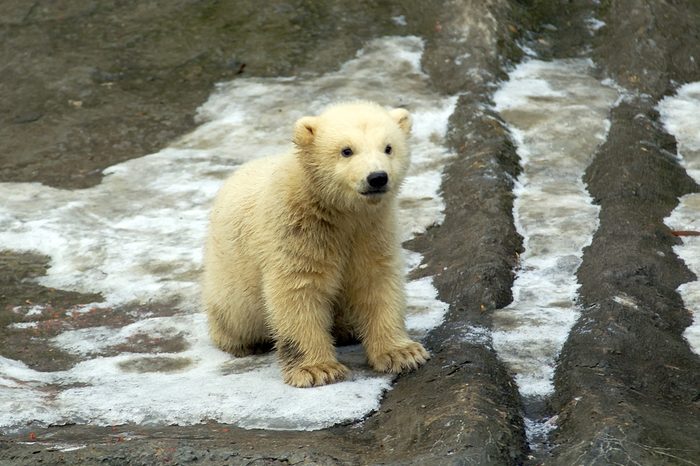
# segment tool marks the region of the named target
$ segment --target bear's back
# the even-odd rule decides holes
[[[276,217],[276,211],[283,199],[281,192],[291,171],[295,170],[295,159],[293,153],[281,155],[268,156],[245,163],[232,174],[224,183],[213,203],[210,220],[210,240],[225,244],[229,247],[234,246],[256,249],[261,245],[250,244],[260,242],[264,243],[268,241],[266,237],[270,234],[265,225],[272,218]]]

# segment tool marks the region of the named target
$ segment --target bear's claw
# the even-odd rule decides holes
[[[344,379],[350,371],[347,367],[337,362],[332,362],[328,363],[324,363],[308,366],[294,367],[289,369],[284,372],[284,382],[295,387],[304,388],[315,386],[320,386],[340,381]]]
[[[415,342],[411,342],[406,345],[386,352],[369,361],[371,365],[375,370],[382,372],[399,373],[413,370],[426,362],[431,356],[420,343]]]

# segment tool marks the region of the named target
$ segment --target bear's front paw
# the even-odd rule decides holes
[[[391,350],[381,354],[378,356],[370,359],[370,365],[376,370],[382,372],[398,373],[413,370],[427,361],[431,356],[420,343],[415,342],[411,342],[406,345]]]
[[[347,367],[337,362],[331,362],[313,365],[296,367],[288,369],[284,371],[284,382],[295,387],[306,388],[306,387],[319,386],[328,384],[343,380],[350,370]]]

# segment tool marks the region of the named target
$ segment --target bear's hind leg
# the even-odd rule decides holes
[[[207,302],[207,308],[209,320],[210,334],[213,341],[217,347],[238,357],[242,357],[271,351],[274,345],[264,320],[264,312],[249,303],[239,303],[230,296],[228,302],[222,303]]]
[[[273,346],[272,338],[265,321],[265,314],[259,287],[259,275],[254,265],[239,256],[234,248],[230,251],[223,251],[220,242],[215,241],[216,237],[211,237],[207,245],[202,283],[202,297],[204,306],[208,315],[210,336],[217,347],[238,357],[246,356],[271,350]]]

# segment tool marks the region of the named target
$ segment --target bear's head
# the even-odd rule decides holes
[[[294,142],[297,147],[297,155],[308,177],[309,187],[326,201],[338,208],[350,208],[368,205],[379,205],[385,198],[396,195],[409,167],[409,153],[407,139],[411,129],[411,117],[406,109],[387,109],[372,102],[353,102],[331,106],[319,115],[300,118],[295,125]]]

